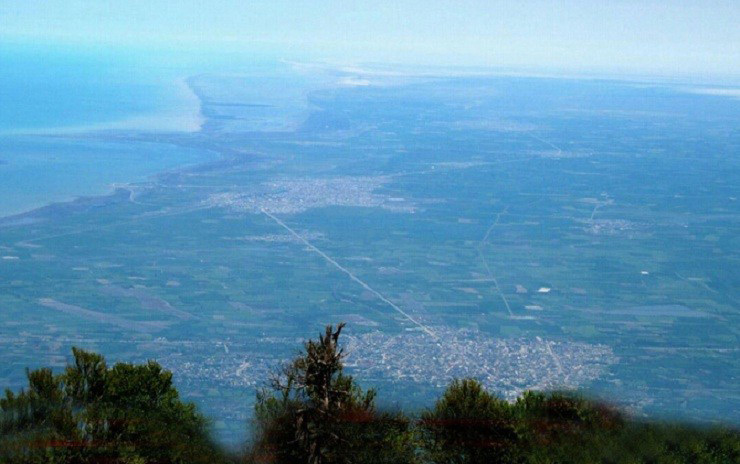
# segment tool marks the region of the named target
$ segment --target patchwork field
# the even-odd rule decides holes
[[[738,342],[740,323],[740,141],[737,99],[680,92],[674,88],[614,82],[516,78],[372,77],[366,87],[345,84],[368,76],[330,72],[306,74],[283,69],[278,77],[288,91],[278,92],[269,78],[205,75],[188,80],[203,103],[204,130],[190,134],[102,133],[71,137],[84,143],[115,138],[119,143],[152,143],[211,153],[210,160],[120,187],[110,196],[84,198],[0,220],[0,379],[5,386],[20,387],[25,366],[62,366],[73,345],[98,350],[112,360],[156,359],[173,371],[180,390],[215,417],[226,418],[215,426],[226,441],[241,439],[257,386],[308,337],[327,324],[346,320],[352,373],[380,390],[404,393],[412,404],[425,405],[453,376],[476,376],[508,398],[527,388],[577,388],[614,397],[642,413],[740,421]]]

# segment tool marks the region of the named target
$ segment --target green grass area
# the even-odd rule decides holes
[[[195,399],[208,413],[224,421],[233,438],[243,432],[255,389],[270,367],[293,355],[297,340],[346,314],[359,314],[375,325],[353,325],[352,334],[404,334],[416,324],[255,209],[211,206],[210,195],[231,193],[259,198],[275,194],[269,183],[367,176],[384,180],[372,194],[383,197],[383,205],[331,204],[277,216],[346,270],[422,324],[463,333],[466,328],[487,339],[538,339],[608,346],[617,360],[584,387],[650,413],[737,421],[738,272],[738,197],[737,140],[730,134],[738,115],[715,100],[697,96],[669,104],[663,116],[647,117],[638,102],[666,98],[660,89],[637,89],[612,82],[584,89],[571,82],[503,79],[449,80],[383,87],[329,89],[311,95],[322,109],[350,122],[351,130],[243,131],[257,123],[248,116],[190,135],[130,135],[219,152],[221,161],[164,174],[136,186],[136,203],[124,196],[35,214],[25,223],[1,223],[0,246],[0,259],[0,375],[9,386],[21,386],[23,368],[65,358],[71,345],[103,351],[113,360],[140,361],[155,357],[174,372],[184,397]],[[444,386],[377,375],[371,382],[382,391],[402,391],[422,403],[438,396]],[[143,331],[129,330],[88,312],[85,317],[38,304],[44,298],[133,322],[163,322],[162,327]],[[111,294],[107,286],[136,291],[194,316],[188,321],[142,303],[141,298]],[[231,79],[200,77],[202,89],[241,95],[247,90],[219,88]],[[691,312],[651,314],[650,307],[684,306]],[[414,207],[413,213],[393,211],[391,198],[402,199]],[[249,398],[237,407],[222,400],[242,395]],[[620,95],[636,107],[622,107]],[[576,103],[589,111],[571,111]],[[615,107],[624,113],[598,111]],[[549,142],[563,150],[558,157]],[[408,364],[425,362],[409,356]],[[292,113],[281,106],[275,114]]]

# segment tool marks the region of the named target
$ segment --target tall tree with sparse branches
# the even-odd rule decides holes
[[[414,457],[413,436],[410,422],[400,415],[378,413],[375,409],[375,394],[374,390],[364,391],[343,370],[343,361],[346,354],[337,341],[345,324],[340,324],[334,329],[330,324],[318,339],[306,341],[302,354],[273,378],[270,389],[259,393],[256,409],[257,437],[253,459],[258,462],[323,464],[377,462],[412,462]]]

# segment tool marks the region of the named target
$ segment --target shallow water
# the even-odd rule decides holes
[[[206,160],[210,155],[204,152],[172,145],[128,141],[124,142],[108,142],[71,138],[31,136],[0,136],[0,144],[3,162],[0,167],[0,217],[24,212],[50,203],[71,200],[78,196],[98,195],[112,192],[112,184],[141,181],[159,172]]]
[[[106,142],[91,139],[83,134],[98,130],[151,131],[194,131],[200,129],[200,103],[183,78],[193,69],[130,53],[0,45],[0,181],[0,217],[19,213],[54,202],[71,200],[78,196],[105,194],[111,191],[111,184],[139,181],[158,172],[203,160],[207,154],[164,144],[146,144],[134,141]]]
[[[122,52],[79,50],[22,46],[0,46],[0,133],[24,133],[44,131],[65,131],[94,128],[119,128],[149,130],[197,130],[199,125],[199,102],[182,81],[188,71],[181,65],[155,63],[153,59]]]

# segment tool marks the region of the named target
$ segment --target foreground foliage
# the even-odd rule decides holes
[[[116,463],[207,463],[220,461],[220,453],[209,437],[206,420],[196,411],[194,405],[182,402],[172,384],[172,375],[154,362],[138,365],[119,363],[109,368],[102,356],[73,348],[74,361],[60,375],[54,375],[49,368],[28,372],[29,388],[17,394],[7,391],[0,403],[0,462],[91,463],[109,462]]]
[[[692,427],[685,425],[632,420],[614,408],[567,392],[525,392],[514,404],[495,397],[474,379],[454,380],[434,405],[413,420],[402,413],[378,410],[375,390],[364,391],[343,369],[345,354],[338,341],[344,325],[336,327],[329,326],[317,339],[306,342],[298,356],[278,372],[257,398],[252,439],[244,455],[227,457],[211,440],[207,423],[192,404],[182,402],[172,384],[172,375],[153,361],[140,365],[119,363],[109,368],[102,356],[73,348],[73,362],[59,375],[46,368],[27,372],[29,387],[17,394],[7,390],[0,402],[0,463],[216,463],[221,462],[315,464],[383,463],[434,464],[561,464],[571,463],[640,464],[687,463],[711,464],[740,463],[740,434],[737,429]]]
[[[373,390],[365,392],[357,385],[352,377],[344,374],[342,361],[345,355],[337,341],[344,325],[340,324],[335,330],[330,325],[317,341],[311,340],[305,343],[303,352],[274,378],[270,387],[259,394],[255,410],[256,424],[256,441],[250,458],[255,462],[324,464],[322,463],[364,463],[409,462],[414,460],[415,446],[409,420],[400,414],[379,413],[375,407],[375,394]]]
[[[435,463],[460,463],[481,464],[512,463],[518,461],[518,438],[514,414],[509,404],[487,393],[479,382],[469,379],[453,382],[432,410],[424,413],[419,425],[424,449],[429,460]]]
[[[651,463],[740,463],[740,434],[735,430],[717,428],[711,429],[629,420],[615,408],[566,392],[526,392],[513,404],[498,398],[485,390],[480,383],[472,379],[454,380],[431,410],[423,412],[416,422],[397,412],[393,414],[378,412],[375,406],[375,391],[364,392],[351,377],[343,373],[342,359],[344,355],[337,342],[343,326],[334,330],[330,325],[317,341],[306,342],[302,353],[273,380],[270,388],[260,393],[255,411],[256,425],[252,451],[244,461],[258,463],[388,463],[489,464],[622,463],[626,464]]]

